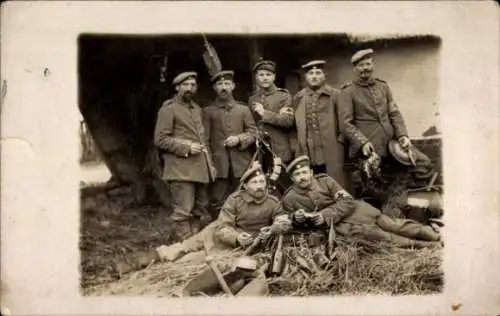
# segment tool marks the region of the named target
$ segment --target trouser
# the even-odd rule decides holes
[[[361,196],[375,198],[374,203],[381,209],[383,213],[395,218],[405,218],[403,209],[406,205],[406,200],[403,194],[408,188],[417,184],[422,179],[416,179],[413,172],[419,168],[428,168],[432,171],[432,165],[428,157],[424,154],[416,149],[414,149],[417,167],[403,165],[390,155],[382,158],[380,169],[381,169],[381,174],[380,178],[373,177],[368,179],[362,170],[363,159],[358,157],[356,171],[360,176]]]
[[[208,200],[206,188],[206,184],[183,181],[171,181],[170,186],[173,211],[170,217],[174,221],[173,227],[176,234],[179,239],[183,239],[198,231],[197,222],[198,219],[202,225],[208,224],[212,219],[207,210],[208,206]]]
[[[210,185],[211,213],[212,217],[217,218],[219,213],[220,208],[222,207],[228,197],[231,193],[235,192],[238,187],[239,183],[239,178],[233,177],[231,173],[227,178],[217,178],[214,183]]]
[[[344,222],[337,225],[336,230],[340,235],[358,237],[368,240],[381,241],[389,241],[403,247],[423,247],[435,244],[435,242],[440,240],[439,234],[433,231],[431,227],[425,226],[413,221],[405,220],[393,220],[383,214],[374,224],[357,224]]]
[[[157,248],[158,254],[161,260],[172,261],[178,260],[179,262],[192,261],[200,261],[204,259],[206,255],[205,249],[209,253],[215,250],[224,250],[225,248],[214,241],[214,234],[219,222],[215,221],[208,225],[198,233],[178,243],[167,246],[164,245]]]
[[[376,222],[379,227],[385,231],[396,234],[397,235],[414,239],[418,239],[430,241],[440,241],[440,234],[438,233],[431,227],[412,220],[404,219],[394,219],[382,213],[378,218]]]

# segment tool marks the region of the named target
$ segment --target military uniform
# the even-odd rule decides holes
[[[417,222],[410,220],[393,219],[383,214],[377,209],[363,201],[356,201],[331,178],[327,174],[315,175],[310,188],[302,189],[296,185],[292,186],[284,196],[282,200],[284,210],[291,215],[300,208],[311,213],[320,212],[325,219],[325,223],[335,225],[335,230],[342,235],[354,235],[376,240],[390,240],[402,246],[418,246],[427,244],[414,239],[420,239],[430,241],[438,241],[441,237],[429,226],[425,226]]]
[[[208,137],[207,142],[210,146],[215,167],[217,171],[217,178],[215,182],[211,187],[211,193],[213,200],[213,208],[219,209],[229,194],[235,190],[239,182],[239,179],[251,162],[253,154],[250,149],[255,142],[256,128],[255,123],[249,108],[245,105],[236,101],[232,100],[225,102],[221,100],[216,100],[212,104],[204,109],[204,122],[206,133]],[[224,146],[224,140],[230,136],[237,136],[240,142],[239,145],[233,148],[228,148]]]
[[[389,141],[408,135],[408,131],[401,113],[393,98],[391,90],[387,82],[379,78],[371,78],[365,81],[357,79],[344,85],[339,96],[339,107],[340,125],[342,133],[349,143],[349,157],[360,166],[363,159],[368,158],[363,156],[362,151],[363,146],[369,142],[373,145],[376,153],[382,158],[381,165],[383,181],[371,184],[374,180],[365,179],[368,183],[363,183],[364,189],[384,201],[388,199],[384,194],[376,193],[371,187],[383,188],[381,192],[391,191],[391,186],[400,186],[394,181],[405,182],[407,171],[419,170],[406,167],[397,162],[391,155],[388,147]],[[417,166],[431,168],[431,160],[416,148],[412,147]],[[369,49],[356,52],[351,61],[355,65],[363,59],[371,57],[373,50]]]
[[[255,113],[256,121],[261,124],[262,129],[270,135],[271,146],[275,154],[281,158],[283,162],[287,164],[293,159],[292,150],[290,146],[289,135],[294,125],[294,118],[292,106],[292,97],[288,90],[276,87],[274,84],[268,89],[258,89],[251,94],[248,104],[251,108],[255,102],[263,104],[264,112],[261,118],[259,114]],[[254,66],[254,72],[261,69],[267,70],[275,73],[275,64],[270,61],[261,61]]]
[[[350,143],[349,153],[351,157],[359,153],[363,145],[368,142],[371,142],[379,156],[385,157],[388,153],[388,142],[393,138],[398,138],[402,136],[408,136],[407,129],[400,111],[393,99],[391,91],[387,83],[379,78],[374,78],[366,82],[356,80],[343,86],[342,91],[339,97],[339,111],[341,118],[341,124],[343,133]]]
[[[181,239],[193,233],[187,223],[195,216],[200,217],[207,223],[211,220],[207,210],[208,204],[206,185],[215,174],[212,161],[207,151],[196,154],[191,154],[190,147],[193,143],[205,144],[205,131],[203,126],[201,109],[194,101],[186,102],[178,96],[164,103],[158,113],[154,137],[155,145],[159,148],[164,160],[163,180],[170,182],[173,211],[171,217],[174,222],[179,223],[176,232]],[[194,76],[193,73],[182,73],[174,79],[174,85],[178,84],[187,79]]]
[[[262,200],[257,200],[244,190],[240,190],[230,195],[221,209],[218,220],[219,224],[215,234],[216,238],[226,245],[233,247],[238,247],[237,236],[242,232],[246,232],[252,235],[259,233],[260,228],[272,225],[274,219],[281,215],[286,215],[278,199],[275,196],[267,194]]]
[[[295,112],[295,120],[297,135],[297,145],[296,156],[305,155],[309,155],[313,169],[317,173],[326,173],[332,177],[344,187],[350,189],[348,181],[349,179],[344,168],[344,158],[345,152],[342,138],[338,122],[338,100],[339,90],[338,90],[326,84],[316,90],[307,87],[298,92],[293,99],[293,105]],[[317,65],[313,62],[302,66],[305,70]]]
[[[273,226],[275,232],[283,228],[282,223],[284,218],[288,218],[277,198],[271,195],[267,194],[258,200],[243,189],[231,194],[224,204],[219,215],[218,219],[206,227],[198,234],[191,237],[180,243],[169,246],[161,246],[157,248],[159,258],[165,260],[174,260],[188,253],[196,252],[205,248],[209,251],[221,251],[238,247],[240,246],[237,241],[238,234],[245,232],[254,235],[259,233],[261,228],[268,226]],[[252,167],[241,178],[242,182],[255,176],[263,173],[260,167]],[[182,259],[187,260],[197,258],[204,255],[203,253],[198,253]]]
[[[217,98],[213,103],[203,109],[203,116],[207,139],[217,173],[217,178],[215,182],[211,187],[212,206],[216,211],[220,208],[229,194],[237,188],[239,180],[252,160],[253,154],[250,147],[255,143],[256,133],[256,126],[251,112],[248,106],[233,99],[225,100]],[[239,140],[239,144],[235,147],[229,148],[224,145],[224,141],[230,136],[236,136]],[[233,78],[233,71],[223,71],[212,77],[212,82],[215,82],[221,78]]]

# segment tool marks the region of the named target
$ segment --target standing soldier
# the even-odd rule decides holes
[[[182,240],[194,234],[198,230],[192,225],[194,217],[199,217],[201,222],[205,224],[211,221],[211,217],[207,210],[208,202],[206,186],[215,176],[215,170],[205,144],[205,133],[203,125],[201,108],[193,101],[193,97],[197,90],[197,72],[183,72],[174,78],[173,83],[177,92],[174,98],[169,100],[164,103],[158,113],[154,138],[155,144],[161,151],[164,161],[163,180],[170,182],[173,211],[171,215],[175,237]]]
[[[249,165],[252,159],[252,153],[249,148],[255,141],[256,128],[254,120],[248,106],[234,100],[232,93],[235,87],[234,78],[234,72],[225,70],[218,73],[212,79],[213,87],[217,95],[216,100],[210,105],[204,109],[204,122],[207,140],[207,144],[209,144],[217,173],[217,178],[215,182],[211,187],[212,208],[217,214],[226,199],[237,187],[239,183],[239,179],[243,174]]]
[[[354,67],[355,80],[343,86],[339,99],[339,107],[341,118],[341,126],[342,132],[350,143],[349,154],[350,158],[368,160],[367,158],[375,156],[382,159],[376,159],[381,166],[383,176],[387,176],[389,172],[401,170],[402,164],[398,164],[388,153],[392,150],[403,154],[407,153],[408,163],[420,167],[414,169],[415,172],[430,173],[425,169],[432,169],[429,158],[412,146],[403,117],[394,100],[388,84],[384,80],[373,77],[374,65],[372,56],[374,52],[371,48],[356,52],[350,59]],[[404,161],[403,157],[397,155],[396,159]],[[409,170],[403,168],[404,173]]]
[[[338,124],[338,97],[339,91],[325,83],[325,74],[323,70],[325,61],[315,60],[301,66],[306,71],[305,75],[307,83],[307,87],[298,92],[294,97],[293,102],[295,113],[295,121],[297,132],[297,151],[296,156],[302,155],[306,155],[310,157],[312,166],[314,173],[326,173],[336,180],[341,186],[350,190],[347,174],[344,169],[344,148]]]
[[[270,143],[272,150],[282,161],[286,165],[294,158],[290,144],[289,135],[294,125],[294,118],[292,106],[292,98],[289,92],[285,89],[279,88],[275,85],[276,71],[276,64],[272,61],[264,60],[255,64],[253,68],[256,84],[256,91],[249,97],[249,105],[255,114],[255,117],[260,130],[269,136]],[[282,180],[279,184],[282,191],[286,188],[287,184]]]

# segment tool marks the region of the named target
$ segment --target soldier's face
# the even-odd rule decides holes
[[[232,92],[235,88],[235,84],[232,80],[228,80],[224,79],[225,80],[220,80],[215,83],[214,85],[214,89],[217,94],[218,97],[222,99],[227,99],[232,96]]]
[[[244,185],[245,190],[252,196],[258,199],[263,197],[265,194],[267,185],[266,178],[264,174],[263,174],[256,176],[247,181]]]
[[[309,87],[318,87],[322,85],[325,81],[325,74],[323,70],[321,69],[313,68],[306,72],[306,80]]]
[[[294,170],[292,174],[292,181],[301,188],[307,188],[311,185],[312,181],[312,178],[313,174],[311,168],[308,166],[304,166],[304,167]]]
[[[374,69],[374,62],[372,58],[368,58],[358,62],[355,66],[355,71],[359,78],[365,80],[370,79],[373,73]]]
[[[257,85],[262,88],[268,88],[274,83],[275,79],[275,75],[273,72],[266,70],[260,69],[262,70],[257,70],[256,75],[255,73],[256,83]]]
[[[188,79],[176,86],[176,90],[181,97],[186,100],[191,100],[196,93],[197,89],[197,83],[195,79]]]

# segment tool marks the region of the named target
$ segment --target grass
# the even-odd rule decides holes
[[[127,254],[139,251],[146,251],[162,244],[171,244],[169,211],[160,205],[138,205],[132,198],[128,188],[120,188],[107,192],[98,186],[82,188],[81,209],[81,287],[84,295],[148,295],[173,297],[178,296],[183,286],[193,277],[206,268],[204,264],[197,263],[191,264],[161,263],[152,265],[143,270],[126,274],[120,280],[114,269],[116,263],[123,261]],[[398,295],[439,293],[443,286],[443,274],[441,266],[442,248],[420,249],[406,249],[396,248],[389,244],[371,243],[359,243],[355,241],[339,238],[335,259],[322,269],[318,269],[310,258],[315,250],[290,247],[285,249],[289,264],[282,277],[268,279],[271,295],[286,295],[295,296],[318,295],[380,294]],[[295,260],[299,256],[304,257],[312,269],[305,269]],[[220,262],[229,263],[234,255],[221,258]]]

